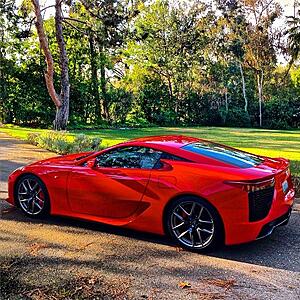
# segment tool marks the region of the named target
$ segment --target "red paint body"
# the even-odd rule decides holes
[[[14,205],[14,187],[20,175],[30,173],[39,177],[45,184],[49,193],[51,205],[51,214],[60,215],[123,226],[137,230],[159,234],[164,234],[164,210],[167,204],[175,198],[181,195],[194,195],[206,200],[216,208],[223,222],[225,234],[225,244],[229,245],[248,242],[256,239],[264,225],[288,212],[293,203],[295,193],[292,184],[290,175],[287,171],[289,164],[284,158],[272,159],[264,157],[264,162],[255,167],[243,169],[197,154],[182,149],[181,146],[201,140],[192,137],[174,136],[159,136],[142,138],[123,143],[96,153],[91,153],[87,158],[77,159],[84,154],[78,154],[56,157],[35,163],[16,170],[9,176],[9,202]],[[150,170],[142,169],[110,168],[83,166],[83,164],[100,154],[114,148],[123,146],[136,146],[149,147],[188,159],[188,162],[180,161],[163,160],[164,168]],[[271,209],[267,217],[260,221],[249,223],[248,193],[237,186],[229,185],[225,181],[255,181],[271,177],[275,177],[275,191]],[[284,180],[288,180],[289,188],[288,193],[283,193],[282,184]]]

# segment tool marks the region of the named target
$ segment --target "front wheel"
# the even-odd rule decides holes
[[[15,187],[15,200],[18,205],[25,214],[31,217],[40,217],[45,215],[49,213],[50,205],[48,193],[45,184],[37,177],[33,175],[29,174],[22,177],[17,183]]]
[[[214,249],[217,245],[221,243],[223,238],[223,227],[219,216],[214,207],[208,203],[196,197],[188,196],[190,197],[183,197],[172,202],[167,211],[166,218],[168,232],[172,238],[184,248],[198,252],[202,252]]]

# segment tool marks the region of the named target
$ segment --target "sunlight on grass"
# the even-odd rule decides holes
[[[273,130],[246,128],[201,127],[183,128],[169,127],[156,127],[152,128],[130,129],[74,130],[66,133],[71,138],[78,134],[82,133],[92,137],[98,137],[102,139],[102,145],[109,146],[131,139],[144,136],[161,135],[175,134],[178,135],[187,135],[207,139],[241,149],[242,150],[261,155],[273,157],[283,157],[291,160],[292,171],[296,174],[300,176],[300,130]],[[4,132],[16,138],[27,139],[27,134],[32,132],[41,133],[50,130],[42,129],[34,129],[15,126],[8,126],[0,127],[0,131]]]

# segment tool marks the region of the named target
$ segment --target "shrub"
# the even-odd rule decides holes
[[[294,176],[292,176],[292,179],[293,183],[296,193],[296,197],[299,197],[300,195],[300,177]]]
[[[32,133],[28,134],[27,139],[30,143],[37,146],[59,154],[65,154],[81,152],[96,151],[101,148],[101,142],[102,142],[100,138],[91,138],[83,134],[79,134],[73,139],[67,136],[66,133],[60,132],[51,131],[44,133],[40,134],[36,133]]]
[[[143,127],[147,127],[152,126],[146,118],[144,114],[140,109],[136,108],[133,108],[127,115],[125,121],[125,126],[129,127],[138,128]],[[122,125],[121,123],[120,125]]]
[[[57,133],[53,131],[48,132],[40,134],[36,139],[37,145],[38,146],[45,149],[55,152],[59,154],[64,154],[71,153],[71,147],[67,139],[67,137],[65,133]]]
[[[97,150],[100,149],[101,139],[99,138],[91,138],[83,134],[80,134],[76,136],[72,144],[73,144],[73,152],[85,152],[93,150]]]
[[[251,127],[251,122],[249,114],[243,109],[239,108],[230,108],[226,114],[225,125],[231,127]]]
[[[130,111],[132,107],[133,101],[133,96],[131,92],[129,92],[122,88],[115,88],[111,87],[108,91],[109,101],[109,106],[110,116],[114,122],[114,123],[124,125],[125,121],[127,115]]]
[[[133,128],[137,128],[150,127],[151,125],[145,118],[141,117],[131,118],[131,116],[130,116],[126,118],[125,126]]]
[[[27,140],[29,143],[34,145],[37,146],[38,142],[37,140],[40,135],[39,133],[29,133],[27,136]]]
[[[293,127],[299,127],[300,106],[298,98],[292,99],[276,98],[274,97],[265,103],[264,120],[263,119],[264,124],[267,128],[276,129],[289,129]]]

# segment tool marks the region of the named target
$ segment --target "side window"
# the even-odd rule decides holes
[[[179,157],[175,155],[164,152],[163,152],[161,156],[161,159],[173,160],[178,161],[188,161],[187,159]]]
[[[187,162],[190,161],[186,159],[172,154],[166,152],[162,152],[160,158],[161,159],[171,160],[176,161],[183,161]],[[157,162],[153,168],[156,169],[161,169],[163,166],[163,164],[160,160],[158,161]]]
[[[96,166],[100,167],[117,168],[132,168],[149,169],[153,169],[156,164],[159,160],[162,152],[150,148],[142,147],[122,147],[100,155],[96,159]]]

